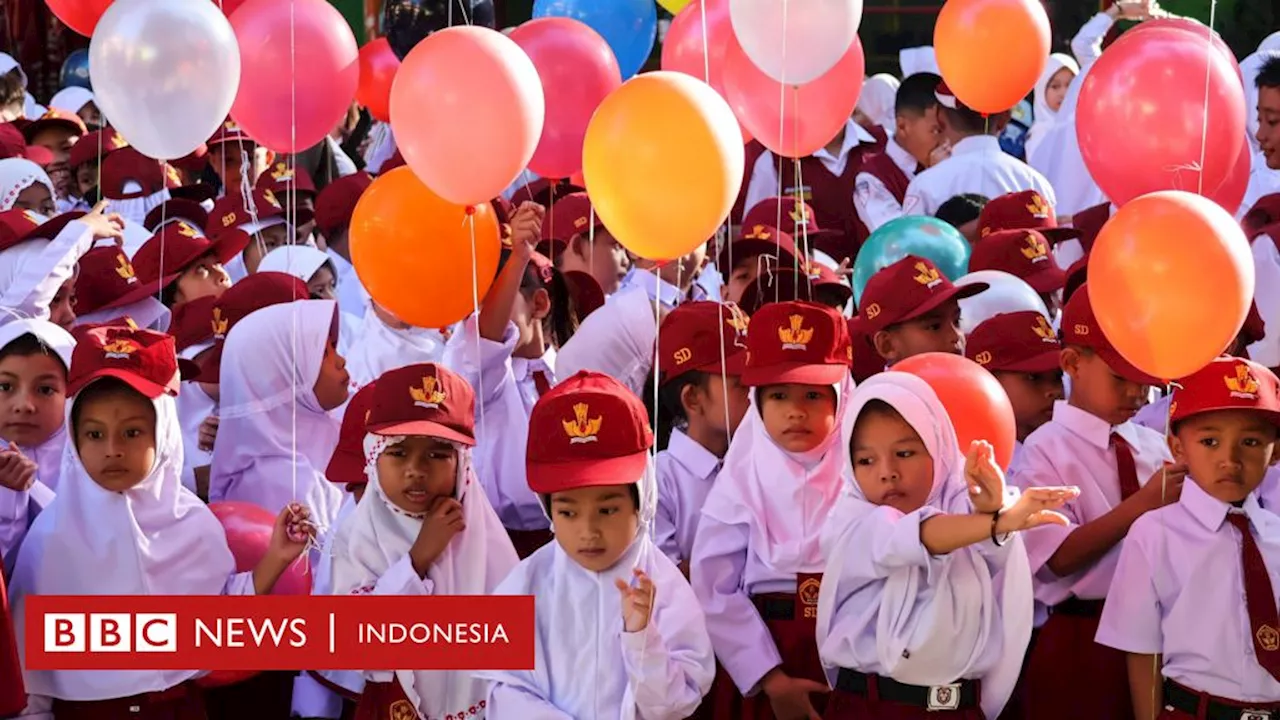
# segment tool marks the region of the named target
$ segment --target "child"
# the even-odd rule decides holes
[[[218,388],[221,374],[221,361],[225,348],[225,341],[231,329],[251,313],[269,306],[307,299],[310,294],[305,284],[298,278],[282,273],[268,271],[255,274],[235,284],[216,300],[213,310],[213,344],[208,353],[200,359],[199,383],[216,400],[219,394]]]
[[[268,190],[254,190],[247,205],[242,195],[227,195],[220,199],[209,213],[209,225],[205,230],[213,238],[219,238],[223,233],[235,230],[248,234],[251,238],[240,255],[227,263],[226,269],[234,282],[256,272],[263,257],[276,248],[293,243],[294,234],[285,216],[284,210],[276,196]]]
[[[1061,53],[1053,53],[1049,57],[1044,69],[1034,89],[1034,105],[1033,124],[1028,132],[1025,143],[1025,156],[1029,158],[1055,124],[1055,118],[1065,99],[1069,87],[1080,71],[1079,65],[1071,56]]]
[[[100,324],[128,317],[141,327],[162,331],[167,330],[171,321],[171,311],[157,299],[160,294],[159,282],[144,283],[139,281],[136,271],[123,249],[115,245],[97,245],[80,257],[74,288],[76,314],[75,325]]]
[[[1132,524],[1141,514],[1177,500],[1184,469],[1167,463],[1169,451],[1160,434],[1128,422],[1146,400],[1148,386],[1157,382],[1125,361],[1103,334],[1092,312],[1087,283],[1078,289],[1063,310],[1061,366],[1072,382],[1068,401],[1055,404],[1052,419],[1028,436],[1017,463],[1010,468],[1010,481],[1023,489],[1072,483],[1080,486],[1081,496],[1063,506],[1072,528],[1045,528],[1026,537],[1037,602],[1037,625],[1043,624],[1030,654],[1024,680],[1027,702],[1024,716],[1037,720],[1132,717],[1123,653],[1092,642],[1102,606],[1113,577],[1121,543]]]
[[[78,86],[68,86],[60,90],[50,98],[49,107],[73,113],[77,115],[87,128],[95,130],[103,126],[103,118],[100,110],[96,105],[94,96],[91,90]]]
[[[555,201],[543,226],[543,242],[548,246],[550,258],[562,273],[585,272],[593,277],[607,296],[613,294],[630,269],[631,261],[626,249],[613,237],[593,210],[587,194],[583,192],[567,195]]]
[[[873,232],[887,222],[902,216],[902,204],[910,181],[931,163],[931,155],[940,143],[940,129],[938,119],[938,101],[935,90],[941,78],[931,73],[918,73],[905,78],[897,89],[894,102],[895,128],[883,151],[867,157],[856,179],[853,199],[858,215],[869,231]]]
[[[169,190],[181,186],[181,181],[176,170],[172,166],[147,157],[130,145],[108,154],[101,160],[99,189],[102,197],[111,201],[111,207],[133,225],[142,226],[148,213],[171,197]]]
[[[961,233],[971,246],[976,244],[980,238],[979,223],[981,214],[989,200],[987,196],[976,193],[961,193],[951,197],[942,203],[934,214],[935,218],[947,223]]]
[[[658,507],[655,522],[655,542],[688,576],[688,566],[701,509],[736,430],[748,407],[748,393],[740,378],[746,359],[747,317],[734,305],[709,302],[690,302],[677,307],[663,321],[659,331],[658,354],[660,409],[659,432],[667,428],[671,437],[657,456]]]
[[[1051,250],[1051,240],[1036,230],[1020,229],[993,232],[983,237],[973,248],[968,271],[996,270],[1005,272],[1021,279],[1039,294],[1049,312],[1050,317],[1056,317],[1060,308],[1058,297],[1065,284],[1066,272],[1056,263]]]
[[[531,490],[538,494],[555,527],[555,540],[524,561],[498,586],[495,595],[533,595],[538,633],[534,670],[477,673],[476,677],[491,680],[486,717],[492,720],[561,719],[612,716],[665,720],[685,719],[695,710],[713,678],[714,659],[701,608],[676,566],[656,548],[650,536],[656,504],[656,486],[648,454],[653,442],[643,403],[618,382],[598,373],[582,372],[566,380],[538,400],[529,420],[527,475]]]
[[[737,238],[722,249],[716,263],[723,276],[725,286],[723,294],[726,302],[741,303],[745,292],[763,275],[768,275],[781,269],[794,268],[800,254],[790,234],[776,229],[770,224],[743,225]]]
[[[32,595],[177,595],[266,594],[308,543],[309,512],[295,502],[279,513],[266,554],[254,570],[237,574],[222,527],[202,502],[181,486],[182,444],[173,397],[178,389],[178,366],[172,337],[124,326],[98,326],[81,334],[72,358],[67,394],[74,399],[67,415],[71,439],[63,458],[58,500],[37,519],[19,552],[11,589],[19,648],[26,633],[25,599]],[[27,714],[63,719],[127,717],[131,707],[146,706],[145,717],[204,718],[201,693],[191,682],[200,671],[41,671],[26,669],[25,680],[29,695]]]
[[[55,188],[55,203],[59,211],[71,210],[74,203],[75,189],[75,179],[69,166],[69,151],[88,130],[83,120],[75,113],[51,107],[41,116],[22,129],[27,145],[44,148],[53,154],[53,161],[44,166]]]
[[[324,252],[306,245],[286,245],[269,252],[259,264],[258,272],[279,272],[289,274],[305,282],[311,299],[338,301],[337,278],[332,259]],[[339,310],[341,328],[339,352],[349,359],[349,352],[359,336],[362,323],[359,318]],[[406,364],[411,358],[403,358],[402,363]]]
[[[1123,545],[1097,633],[1097,642],[1126,653],[1134,717],[1141,720],[1211,717],[1269,717],[1280,712],[1280,665],[1276,657],[1277,608],[1271,570],[1280,562],[1280,519],[1260,506],[1257,490],[1275,457],[1280,411],[1280,384],[1270,370],[1248,360],[1222,356],[1186,379],[1175,390],[1169,443],[1176,461],[1185,464],[1192,483],[1185,483],[1179,501],[1135,520]]]
[[[67,330],[76,320],[76,309],[73,303],[77,263],[98,239],[118,241],[122,234],[121,220],[115,215],[106,215],[100,207],[90,214],[68,213],[47,221],[32,211],[14,209],[0,212],[0,306],[5,312],[0,324],[15,316],[47,319]]]
[[[216,422],[217,402],[214,396],[203,389],[207,384],[194,380],[187,380],[177,399],[179,420],[183,435],[184,463],[182,474],[182,485],[199,497],[208,498],[208,469],[211,459],[211,442],[206,446],[201,437],[208,432],[211,418]],[[191,361],[198,367],[202,360],[212,351],[215,332],[222,316],[213,314],[218,298],[208,294],[196,300],[182,303],[174,308],[170,332],[175,336],[175,345],[179,358]],[[197,479],[197,468],[201,471]]]
[[[1010,501],[989,444],[977,440],[963,456],[952,423],[933,390],[919,377],[888,371],[868,380],[850,399],[841,424],[846,476],[853,477],[824,526],[822,538],[828,559],[818,605],[818,645],[834,691],[825,718],[996,718],[1013,690],[1032,627],[1032,589],[1025,548],[1011,533],[1044,524],[1066,524],[1066,518],[1051,510],[1076,494],[1076,488],[1038,488]]]
[[[145,284],[159,283],[161,302],[167,307],[209,296],[218,297],[231,286],[231,279],[224,268],[225,264],[239,255],[249,243],[248,235],[241,232],[224,232],[211,240],[195,227],[183,221],[167,224],[143,245],[133,256],[132,261],[140,281]]]
[[[206,143],[208,150],[209,165],[220,180],[222,188],[222,197],[240,198],[246,189],[252,189],[260,176],[274,160],[274,153],[253,141],[238,125],[234,120],[229,117]]]
[[[519,562],[511,542],[471,471],[470,448],[474,446],[474,396],[462,378],[435,364],[416,364],[391,371],[378,378],[363,440],[370,499],[362,501],[333,543],[333,592],[382,595],[488,595]],[[484,706],[488,684],[462,671],[369,670],[356,712],[359,717],[395,717],[393,706],[407,700],[423,717],[436,718],[467,713],[468,708]]]
[[[259,177],[256,183],[256,189],[269,191],[283,203],[285,215],[295,226],[296,230],[293,242],[300,244],[309,243],[315,226],[315,203],[317,191],[310,174],[301,167],[291,167],[287,162],[277,162]]]
[[[711,697],[715,717],[728,720],[814,717],[825,704],[809,696],[827,690],[814,639],[813,613],[823,564],[818,542],[822,523],[840,491],[844,454],[838,446],[837,408],[851,390],[849,361],[851,352],[845,319],[833,309],[798,301],[766,305],[752,318],[747,336],[748,355],[741,381],[752,389],[749,408],[704,505],[693,546],[690,581],[699,602],[708,615],[708,626],[718,658],[727,675],[717,678]]]
[[[326,252],[334,262],[337,275],[339,303],[343,311],[363,318],[370,298],[359,280],[351,262],[349,243],[349,225],[356,205],[362,194],[372,183],[372,177],[366,172],[358,172],[333,181],[324,187],[317,196],[315,219],[316,229],[323,239]]]
[[[875,348],[889,366],[915,355],[931,352],[963,354],[965,338],[960,328],[959,300],[980,293],[989,286],[985,283],[975,283],[961,287],[954,286],[929,258],[910,255],[878,271],[868,280],[860,299],[860,315]]]
[[[127,141],[114,129],[107,128],[85,134],[71,149],[68,155],[68,165],[74,177],[73,195],[80,199],[80,207],[71,209],[88,209],[97,198],[100,175],[99,171],[101,159],[110,153],[128,146]]]
[[[53,217],[57,212],[54,200],[55,194],[53,183],[43,169],[32,161],[21,158],[7,158],[0,161],[0,210],[18,209],[31,211],[46,217]]]

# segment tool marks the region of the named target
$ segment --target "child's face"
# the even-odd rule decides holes
[[[0,360],[0,439],[22,446],[32,447],[40,444],[54,434],[63,423],[66,398],[66,372],[60,360],[52,354],[39,353],[31,355],[9,355]]]
[[[330,411],[340,407],[347,399],[349,392],[350,378],[349,374],[345,369],[346,361],[337,351],[331,341],[326,344],[325,353],[317,379],[313,388],[316,398],[323,410]]]
[[[1258,141],[1268,167],[1273,170],[1280,169],[1280,88],[1268,87],[1259,88],[1257,110],[1259,121],[1259,128],[1255,136]]]
[[[454,497],[458,462],[456,449],[446,441],[426,436],[409,436],[404,441],[387,447],[377,459],[378,481],[383,492],[398,508],[413,514],[426,514],[440,498]]]
[[[94,102],[90,101],[83,106],[77,113],[83,122],[91,129],[102,127],[102,115],[100,110]]]
[[[76,319],[75,308],[76,301],[75,284],[78,272],[62,284],[50,303],[50,321],[66,330],[70,331]]]
[[[228,274],[214,255],[208,254],[192,263],[176,280],[177,288],[174,298],[176,302],[187,302],[209,296],[218,297],[233,284]]]
[[[95,160],[82,163],[77,167],[75,172],[76,178],[76,185],[79,197],[83,197],[92,189],[97,185],[98,175],[98,164]]]
[[[79,400],[78,414],[74,438],[79,456],[90,477],[100,486],[109,491],[123,492],[142,482],[150,472],[156,461],[156,417],[154,405],[146,397],[130,389],[122,388],[117,391],[93,394]]]
[[[45,185],[37,182],[19,192],[14,203],[14,208],[32,211],[48,217],[53,217],[56,213],[56,208],[53,197]]]
[[[54,126],[42,130],[33,136],[30,145],[46,148],[53,154],[55,163],[65,163],[68,159],[70,150],[79,137],[78,133],[59,126]]]
[[[683,399],[687,417],[693,422],[695,417],[700,422],[722,434],[731,434],[736,431],[749,407],[749,388],[741,383],[740,377],[710,374],[705,385],[690,385],[686,391],[688,397]]]
[[[336,285],[336,279],[327,264],[321,266],[311,277],[307,284],[309,294],[312,299],[337,300]]]
[[[256,238],[252,239],[243,252],[243,257],[247,271],[251,274],[256,272],[264,255],[277,248],[291,243],[290,233],[287,224],[278,224],[261,230]]]
[[[1063,349],[1062,368],[1071,378],[1072,391],[1069,400],[1071,404],[1104,420],[1114,426],[1128,421],[1143,407],[1147,398],[1148,386],[1129,381],[1114,373],[1106,362],[1094,352],[1073,347]]]
[[[1029,373],[997,371],[993,373],[1004,389],[1013,407],[1017,430],[1017,438],[1021,443],[1029,434],[1052,418],[1054,403],[1064,397],[1064,392],[1061,369],[1049,372],[1041,373]]]
[[[575,237],[570,245],[580,264],[584,268],[594,277],[606,294],[611,294],[616,291],[620,283],[631,267],[630,257],[625,248],[606,230],[599,228],[595,232],[593,241],[588,241],[586,234]]]
[[[1064,100],[1070,84],[1075,75],[1070,69],[1064,67],[1055,72],[1050,78],[1045,87],[1045,101],[1049,108],[1055,112],[1059,110]]]
[[[586,569],[595,572],[602,572],[612,567],[631,545],[639,529],[639,514],[629,488],[626,484],[583,488],[554,493],[549,497],[554,537],[565,553]]]
[[[855,479],[867,500],[873,504],[890,506],[904,513],[912,512],[923,506],[931,491],[933,483],[933,461],[919,435],[897,412],[885,409],[862,412],[857,419],[849,450],[853,463]]]
[[[932,311],[911,320],[905,321],[877,333],[874,339],[877,350],[889,365],[923,353],[934,352],[964,354],[964,336],[960,328],[960,309],[957,301],[951,300]]]
[[[933,106],[922,113],[909,111],[896,115],[896,127],[895,140],[920,163],[928,164],[931,154],[941,142],[941,129],[938,118],[937,106]]]
[[[1277,428],[1258,414],[1243,410],[1226,410],[1201,413],[1182,421],[1176,433],[1168,439],[1175,461],[1186,465],[1189,474],[1206,493],[1227,503],[1240,502],[1261,483],[1269,467],[1276,459]]]
[[[781,384],[761,387],[760,409],[762,420],[771,438],[781,447],[789,452],[802,453],[812,450],[824,441],[834,429],[836,417],[836,391],[830,386],[798,384]]]
[[[737,303],[741,302],[743,294],[748,287],[756,281],[760,273],[760,256],[753,255],[748,257],[738,259],[728,279],[726,301]]]

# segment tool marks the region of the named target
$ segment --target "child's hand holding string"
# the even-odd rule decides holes
[[[521,204],[512,217],[510,223],[512,234],[511,240],[513,253],[523,259],[528,259],[542,239],[542,226],[546,211],[544,207],[537,203],[530,201],[526,201]]]
[[[991,444],[985,441],[978,440],[972,442],[966,457],[965,470],[965,479],[968,486],[970,499],[975,512],[990,514],[1000,510],[1005,500],[1004,494],[1005,482],[1003,473],[994,460],[994,450]]]
[[[19,451],[15,449],[0,451],[0,486],[16,492],[26,491],[35,482],[37,467],[35,462],[26,457]]]
[[[261,595],[269,594],[279,579],[293,562],[314,542],[316,527],[312,521],[310,510],[298,503],[294,502],[287,505],[279,514],[276,519],[266,553],[253,571],[253,581],[256,594]]]
[[[621,607],[625,633],[632,633],[640,632],[646,629],[652,614],[655,592],[655,588],[652,581],[643,570],[637,568],[632,571],[636,579],[634,588],[622,579],[616,579],[615,583],[621,595]]]

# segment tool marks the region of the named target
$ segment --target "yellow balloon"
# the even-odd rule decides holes
[[[744,172],[744,148],[737,120],[727,103],[705,83],[682,73],[659,71],[635,76],[605,98],[590,121],[584,140],[583,176],[596,213],[613,236],[636,256],[660,262],[679,258],[709,239],[726,219],[738,195]]]
[[[693,0],[658,0],[659,4],[673,15],[677,14],[689,4]]]

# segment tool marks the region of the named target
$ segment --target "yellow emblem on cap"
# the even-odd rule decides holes
[[[390,706],[388,714],[389,720],[417,720],[418,713],[410,702],[402,699],[397,701]]]
[[[1090,336],[1090,327],[1086,324],[1075,324],[1073,327],[1074,333],[1079,336]]]
[[[176,224],[176,232],[180,235],[187,237],[194,238],[198,237],[198,231],[193,227],[184,221],[178,221]]]
[[[271,205],[276,208],[280,208],[281,206],[275,195],[271,190],[268,189],[263,191],[263,196],[266,201]]]
[[[118,276],[129,283],[136,282],[135,272],[127,257],[123,253],[119,253],[117,265],[114,269]]]
[[[176,186],[181,186],[182,182],[180,175],[175,167],[166,163],[165,166],[165,173],[167,181]]]
[[[789,326],[779,327],[778,334],[783,350],[807,350],[807,345],[814,335],[814,328],[803,328],[804,319],[802,315],[797,314],[789,316]]]
[[[286,181],[293,180],[294,174],[288,167],[286,163],[276,163],[272,174],[272,178],[277,181]]]
[[[1050,215],[1051,209],[1043,198],[1039,193],[1033,193],[1030,202],[1025,206],[1029,213],[1036,218],[1047,219]]]
[[[575,229],[579,230],[587,226],[589,222],[589,217],[581,216],[574,219],[573,224]]]
[[[744,334],[748,332],[750,318],[745,313],[737,304],[730,302],[724,304],[729,309],[730,313],[729,317],[725,318],[725,322],[739,334]]]
[[[1230,376],[1223,377],[1231,397],[1246,399],[1256,399],[1259,385],[1247,365],[1241,363],[1236,366],[1236,373],[1234,377]]]
[[[682,365],[688,362],[692,359],[692,353],[690,349],[686,347],[679,349],[673,353],[673,357],[678,365]]]
[[[1039,262],[1047,260],[1048,250],[1046,244],[1034,235],[1028,234],[1025,239],[1025,246],[1021,249],[1022,255],[1033,262]]]
[[[224,129],[227,131],[237,131],[239,130],[238,126],[234,120],[227,120],[224,124]]]
[[[127,359],[138,350],[138,347],[133,341],[125,339],[113,341],[104,345],[103,350],[105,358],[120,359]]]
[[[570,444],[579,444],[597,442],[603,419],[602,415],[594,418],[589,418],[589,406],[585,403],[579,403],[574,405],[575,420],[562,420],[563,427],[570,440]]]
[[[110,136],[110,142],[113,149],[120,149],[128,147],[128,143],[123,136],[113,131]]]
[[[438,378],[431,376],[424,376],[421,388],[411,386],[409,390],[414,406],[426,409],[437,409],[446,399],[446,393],[439,389]]]
[[[767,226],[761,225],[754,225],[750,233],[744,234],[744,239],[750,239],[767,240],[773,236],[769,231]]]
[[[221,309],[215,307],[212,314],[211,325],[214,336],[218,338],[223,338],[228,331],[229,319],[223,317]]]
[[[915,281],[924,286],[931,288],[941,282],[940,273],[934,268],[930,267],[922,261],[916,263],[915,266],[917,273],[914,277]]]
[[[789,216],[797,226],[809,224],[806,210],[806,205],[802,204],[796,204],[792,210],[788,214]]]
[[[1036,335],[1047,341],[1056,341],[1057,337],[1053,329],[1048,323],[1044,316],[1037,315],[1036,323],[1032,328]]]
[[[979,365],[988,365],[993,359],[992,353],[989,351],[984,351],[977,354],[974,359]]]

